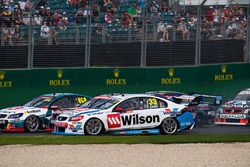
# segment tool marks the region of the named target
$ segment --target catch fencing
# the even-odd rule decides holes
[[[250,52],[250,14],[249,5],[209,6],[179,6],[178,10],[164,9],[164,6],[160,6],[151,1],[147,1],[146,5],[138,9],[138,14],[132,16],[127,14],[128,9],[134,5],[128,4],[122,4],[116,5],[116,14],[111,14],[107,11],[102,11],[103,5],[95,1],[89,1],[89,7],[85,9],[88,15],[82,16],[77,16],[79,8],[75,9],[61,1],[57,3],[51,1],[50,3],[52,19],[57,11],[62,17],[69,17],[71,13],[75,14],[76,23],[65,23],[60,20],[58,24],[48,22],[48,16],[42,21],[46,21],[48,32],[43,35],[44,22],[39,25],[36,22],[40,8],[35,7],[28,11],[23,11],[22,16],[16,16],[14,12],[10,17],[1,16],[0,23],[1,32],[0,59],[0,69],[22,69],[45,68],[67,68],[110,67],[144,67],[167,66],[198,66],[204,64],[209,64],[249,62]],[[98,17],[93,12],[95,8],[100,9]],[[111,20],[107,19],[109,15],[112,16]],[[137,8],[141,6],[135,4]],[[67,11],[66,16],[63,11]]]

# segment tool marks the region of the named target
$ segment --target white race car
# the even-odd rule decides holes
[[[4,109],[0,110],[0,131],[9,132],[36,132],[40,130],[52,131],[53,124],[50,119],[54,112],[60,112],[61,109],[74,107],[82,104],[86,102],[90,98],[86,96],[72,93],[55,93],[51,94],[46,94],[38,97],[30,101],[22,106],[18,106]]]
[[[85,103],[82,107],[87,109],[70,117],[68,114],[62,114],[58,116],[55,124],[53,133],[58,134],[98,135],[105,132],[114,132],[120,134],[149,134],[158,132],[164,134],[173,134],[181,130],[192,129],[195,123],[194,120],[194,114],[186,110],[184,105],[174,103],[166,99],[154,96],[142,94],[122,94],[120,95],[96,97]]]

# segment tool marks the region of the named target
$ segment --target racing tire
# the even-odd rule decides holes
[[[202,113],[197,113],[197,121],[196,126],[198,127],[202,127],[207,124],[208,124],[208,122],[206,116]]]
[[[32,115],[30,116],[25,119],[24,126],[26,132],[32,132],[30,133],[37,132],[40,126],[40,121],[38,117],[34,115]]]
[[[178,124],[176,120],[174,118],[170,117],[169,118],[165,118],[162,122],[160,126],[161,134],[167,135],[171,135],[176,133],[178,129]]]
[[[92,118],[86,122],[84,127],[85,133],[86,135],[95,136],[100,135],[103,131],[104,126],[101,120],[96,118]]]

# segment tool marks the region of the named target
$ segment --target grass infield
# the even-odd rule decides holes
[[[162,135],[140,136],[67,136],[53,135],[21,136],[5,135],[0,137],[0,145],[23,144],[33,144],[37,145],[46,144],[167,144],[190,143],[217,143],[246,142],[250,142],[250,135],[174,135],[170,136],[166,135]]]

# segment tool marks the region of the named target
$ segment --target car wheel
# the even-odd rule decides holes
[[[40,122],[37,116],[32,115],[32,116],[27,117],[25,121],[25,131],[30,132],[36,132],[39,128]]]
[[[85,131],[86,135],[96,136],[97,135],[101,134],[103,129],[103,123],[101,122],[102,121],[96,118],[93,118],[89,120],[85,123]]]
[[[178,127],[178,125],[177,121],[173,118],[169,117],[170,118],[165,118],[162,122],[160,127],[161,129],[161,133],[164,134],[173,134],[177,131]]]
[[[198,127],[202,127],[203,125],[208,124],[206,116],[202,113],[199,113],[198,111],[197,116],[197,125]]]

